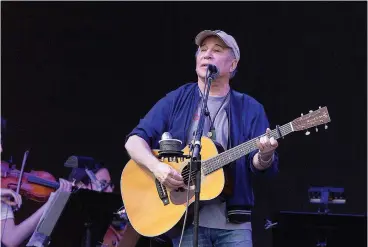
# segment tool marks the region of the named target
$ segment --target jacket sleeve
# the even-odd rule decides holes
[[[260,103],[255,109],[255,117],[251,125],[251,139],[255,138],[265,133],[267,128],[269,128],[269,124],[264,108]],[[275,150],[274,154],[274,158],[272,163],[271,166],[264,170],[258,170],[253,164],[253,159],[254,155],[260,150],[256,150],[252,151],[248,156],[250,167],[253,173],[256,174],[275,175],[278,171],[278,167],[279,159],[278,154]]]
[[[140,121],[138,125],[126,136],[125,143],[130,136],[136,135],[144,139],[152,149],[156,148],[158,146],[158,142],[161,138],[162,134],[167,127],[169,122],[169,116],[172,105],[172,101],[170,95],[166,95],[166,96],[160,99]]]

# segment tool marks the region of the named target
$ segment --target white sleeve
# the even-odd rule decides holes
[[[8,205],[2,202],[1,203],[1,220],[10,219],[10,218],[14,218],[14,216],[11,206]]]

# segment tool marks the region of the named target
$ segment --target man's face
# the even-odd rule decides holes
[[[199,48],[196,58],[196,71],[198,75],[203,81],[206,75],[207,65],[211,64],[215,65],[218,69],[220,73],[219,77],[226,77],[230,78],[230,73],[234,71],[237,65],[237,61],[232,53],[231,48],[227,47],[221,39],[216,36],[210,36],[204,40]]]

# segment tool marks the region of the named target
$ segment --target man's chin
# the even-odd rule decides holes
[[[203,69],[196,70],[197,74],[198,77],[204,80],[204,79],[206,75],[206,70],[202,68]]]

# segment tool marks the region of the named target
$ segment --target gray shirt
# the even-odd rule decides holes
[[[225,150],[227,149],[228,145],[228,141],[229,127],[227,114],[224,108],[227,106],[230,100],[230,95],[221,97],[209,96],[208,99],[207,106],[210,113],[210,118],[206,117],[203,131],[203,135],[207,136],[208,132],[210,131],[211,119],[215,128],[216,135],[216,142],[222,145]],[[244,223],[240,224],[235,224],[227,222],[226,211],[226,202],[222,202],[217,198],[206,204],[201,208],[199,218],[199,225],[203,227],[222,229],[251,229],[251,223],[249,222]],[[202,101],[200,101],[198,108],[193,117],[191,127],[188,133],[187,139],[187,143],[190,143],[192,140],[198,124],[199,120]]]

